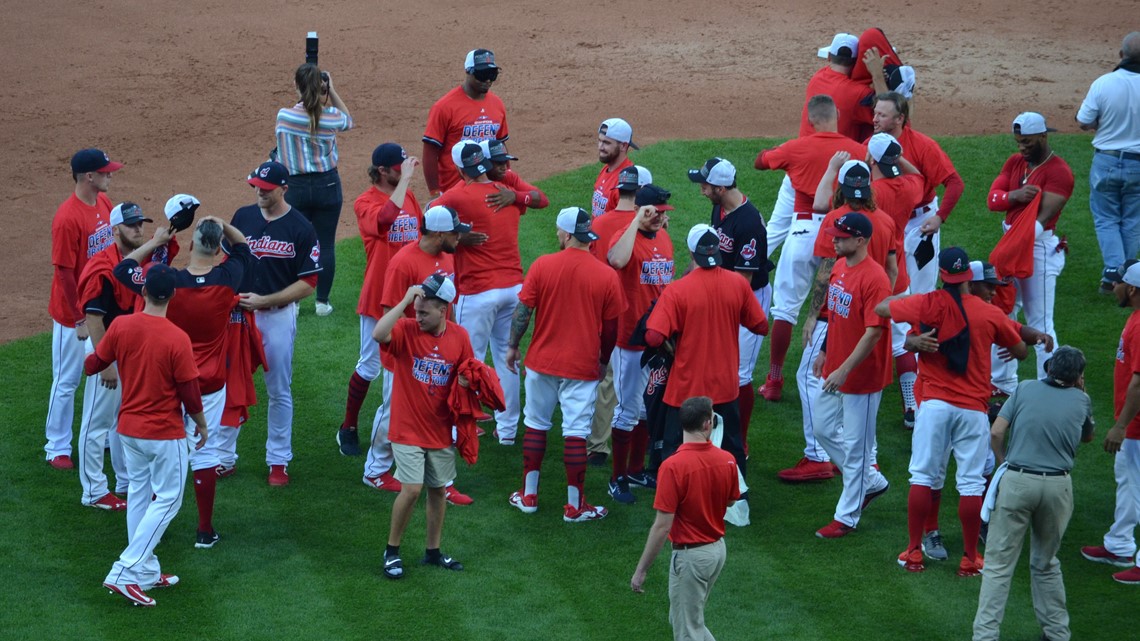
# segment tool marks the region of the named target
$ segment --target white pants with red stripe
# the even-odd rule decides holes
[[[933,245],[934,257],[920,270],[914,257],[914,252],[923,239],[920,230],[923,224],[933,216],[937,216],[939,209],[939,200],[936,196],[932,201],[923,205],[916,209],[914,217],[909,220],[904,230],[904,245],[907,272],[911,282],[910,291],[915,294],[925,294],[933,291],[937,285],[938,275],[938,253],[940,249],[940,231],[933,233]]]
[[[371,478],[377,477],[390,470],[395,462],[391,443],[388,437],[389,433],[391,398],[394,377],[393,373],[385,369],[381,369],[382,375],[382,400],[376,411],[373,422],[369,448],[366,457],[364,468],[364,478]]]
[[[982,496],[985,491],[984,472],[989,444],[989,422],[986,412],[961,408],[937,399],[928,399],[921,404],[916,413],[915,425],[912,437],[912,451],[909,468],[910,484],[940,489],[944,483],[948,458],[951,450],[956,460],[956,476],[958,493],[962,496]]]
[[[1115,455],[1114,473],[1117,485],[1114,518],[1113,524],[1104,537],[1104,547],[1110,552],[1118,556],[1131,557],[1135,555],[1137,550],[1135,531],[1140,519],[1140,439],[1124,439],[1121,450]]]
[[[782,320],[795,325],[802,306],[808,295],[821,259],[814,256],[814,246],[824,214],[801,213],[797,212],[792,222],[772,279],[774,290],[772,296],[771,319]]]
[[[112,466],[115,472],[115,486],[118,493],[126,491],[128,477],[119,436],[115,429],[121,402],[121,379],[113,390],[103,387],[99,373],[88,377],[85,386],[78,446],[78,465],[82,491],[81,503],[90,504],[109,493],[108,478],[104,471],[105,458],[104,451],[109,448]],[[95,351],[89,338],[86,343],[88,353]]]
[[[355,367],[355,372],[362,378],[370,382],[375,380],[379,375],[382,368],[380,358],[379,345],[372,335],[378,319],[367,315],[360,315],[360,349],[358,361]]]
[[[469,334],[475,358],[483,360],[490,345],[493,364],[503,390],[506,410],[495,412],[496,428],[500,439],[516,437],[520,413],[520,376],[509,372],[506,366],[506,356],[512,318],[518,303],[518,295],[522,284],[510,287],[490,290],[474,294],[459,296],[455,307],[456,320]]]
[[[819,443],[816,436],[816,424],[815,409],[822,392],[822,380],[812,373],[812,364],[821,351],[827,332],[828,322],[817,320],[809,343],[804,347],[796,376],[797,386],[801,402],[803,429],[805,443],[804,456],[814,462],[827,462],[831,460],[827,452]]]
[[[71,456],[72,446],[75,398],[80,382],[83,377],[84,342],[77,339],[76,329],[67,327],[53,321],[52,342],[52,381],[45,427],[46,443],[44,448],[46,461],[61,455]]]
[[[882,391],[868,394],[821,393],[814,412],[817,438],[832,460],[842,471],[843,489],[834,514],[834,519],[850,527],[856,527],[860,518],[863,499],[867,494],[881,490],[888,485],[888,481],[879,471],[872,467],[877,415]]]
[[[526,394],[526,405],[524,409],[524,422],[526,427],[548,432],[553,426],[552,422],[555,406],[560,405],[562,413],[562,433],[564,438],[578,437],[583,439],[589,436],[599,380],[587,381],[551,376],[528,369],[525,376]]]
[[[769,258],[786,239],[790,230],[794,217],[794,208],[795,192],[789,177],[785,173],[770,217],[766,226],[767,238],[767,257]]]
[[[256,323],[261,333],[267,368],[263,375],[268,398],[267,418],[266,465],[287,465],[292,459],[291,436],[293,423],[294,407],[291,389],[293,360],[296,332],[296,314],[294,310],[297,303],[292,303],[273,310],[259,310],[255,312]]]
[[[184,422],[189,442],[189,456],[190,466],[193,471],[214,468],[221,464],[223,455],[221,433],[221,420],[225,409],[226,389],[224,385],[220,390],[202,395],[203,412],[207,426],[208,437],[204,446],[200,449],[194,449],[198,439],[194,434],[196,425],[189,415],[184,415]]]
[[[1050,335],[1058,346],[1054,322],[1054,309],[1056,282],[1064,267],[1066,260],[1065,253],[1056,251],[1060,241],[1052,231],[1044,231],[1034,244],[1034,274],[1028,278],[1015,280],[1018,298],[1010,318],[1016,319],[1019,311],[1023,311],[1026,325]],[[1004,361],[997,357],[997,346],[992,348],[992,385],[1010,395],[1016,388],[1018,383],[1018,360]],[[1043,345],[1035,345],[1036,356],[1037,378],[1045,378],[1044,362],[1051,357]]]

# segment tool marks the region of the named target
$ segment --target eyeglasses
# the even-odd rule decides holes
[[[485,69],[477,70],[472,71],[472,75],[480,82],[493,82],[497,80],[499,73],[499,69],[495,68],[489,68]]]

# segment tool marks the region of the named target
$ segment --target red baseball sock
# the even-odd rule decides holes
[[[578,509],[585,503],[584,494],[584,481],[586,470],[587,458],[586,439],[579,437],[566,437],[564,445],[564,460],[567,478],[568,496],[568,503]]]
[[[215,499],[217,474],[214,468],[193,471],[194,488],[199,517],[198,530],[204,532],[213,532],[212,517]]]
[[[648,429],[645,421],[639,421],[632,432],[632,437],[630,448],[628,471],[629,474],[639,474],[644,472],[646,454],[648,449],[649,439]]]
[[[963,546],[964,556],[971,560],[976,560],[981,522],[980,512],[984,500],[984,496],[961,496],[959,503],[959,516],[962,526]]]
[[[932,489],[926,486],[911,485],[908,496],[908,550],[914,549],[921,546],[924,524],[931,506]]]
[[[755,400],[755,391],[750,383],[739,387],[738,405],[740,417],[741,439],[742,439],[745,455],[747,456],[749,451],[747,435],[750,421],[752,416]]]
[[[349,382],[345,416],[342,426],[354,429],[357,427],[359,419],[359,413],[370,386],[370,381],[366,380],[354,371]]]
[[[628,473],[632,436],[632,431],[626,431],[616,427],[611,431],[612,437],[612,447],[613,473],[611,479],[615,481],[620,477],[625,477]]]
[[[918,366],[916,355],[908,352],[908,353],[895,357],[895,366],[904,406],[904,410],[911,409],[915,409],[917,405],[915,400],[914,387],[917,378]]]
[[[924,527],[924,532],[929,532],[939,530],[939,513],[942,494],[942,489],[931,490],[930,509]]]
[[[782,370],[791,341],[794,324],[781,320],[774,320],[769,334],[770,356],[770,370],[768,377],[775,380],[782,380]]]
[[[523,446],[524,479],[523,490],[524,495],[537,494],[541,466],[544,458],[547,441],[547,432],[528,427],[524,431]]]

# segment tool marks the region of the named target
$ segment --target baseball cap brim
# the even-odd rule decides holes
[[[833,226],[828,226],[823,231],[828,235],[841,238],[850,238],[855,236],[847,232],[838,228]]]
[[[117,171],[123,167],[124,167],[124,164],[116,161],[110,161],[107,165],[95,171],[98,173],[111,173]]]
[[[258,188],[266,190],[273,190],[282,187],[282,185],[277,185],[264,180],[255,176],[247,178],[247,182],[251,185]]]
[[[944,270],[939,269],[940,277],[944,283],[953,284],[957,284],[965,282],[969,282],[972,278],[972,272],[968,269],[962,272],[956,274],[952,274]]]
[[[659,212],[671,211],[676,210],[674,206],[666,204],[654,204],[653,207]]]
[[[707,178],[703,175],[699,169],[689,169],[688,172],[688,177],[690,181],[694,183],[705,184],[707,183]]]

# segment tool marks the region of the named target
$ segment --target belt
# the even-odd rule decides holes
[[[1009,464],[1007,464],[1007,468],[1012,471],[1047,477],[1060,476],[1065,476],[1069,475],[1069,471],[1043,471],[1033,470]]]
[[[798,212],[794,215],[796,220],[811,220],[816,217],[820,217],[821,221],[826,214],[822,213],[812,213]]]
[[[1140,160],[1140,153],[1117,150],[1107,150],[1095,149],[1096,153],[1104,154],[1110,156],[1126,160]]]
[[[932,201],[915,209],[912,213],[910,217],[912,219],[926,214],[936,209]]]
[[[713,542],[700,543],[686,544],[681,544],[673,543],[672,546],[673,550],[686,550],[698,548],[713,544],[715,541]]]

